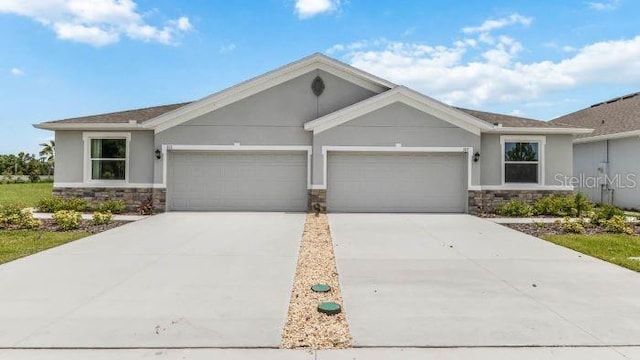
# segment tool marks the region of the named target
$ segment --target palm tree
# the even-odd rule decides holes
[[[55,151],[55,141],[53,140],[48,141],[50,142],[38,144],[42,148],[39,154],[46,162],[49,169],[49,175],[53,174],[54,167]]]
[[[46,157],[46,161],[51,163],[54,159],[55,153],[55,141],[53,140],[48,141],[50,142],[38,144],[42,148],[39,154],[42,157]]]

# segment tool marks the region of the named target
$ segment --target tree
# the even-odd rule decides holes
[[[53,140],[48,141],[50,142],[38,144],[42,148],[39,153],[40,157],[46,161],[47,172],[50,176],[54,172],[55,158],[55,141]]]
[[[47,162],[53,162],[55,155],[55,141],[53,140],[48,141],[50,142],[38,144],[42,148],[39,153],[40,157],[44,157],[45,158]]]

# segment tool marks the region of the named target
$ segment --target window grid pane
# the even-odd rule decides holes
[[[90,146],[91,176],[91,180],[126,180],[126,152],[127,140],[123,138],[107,139],[91,139]]]

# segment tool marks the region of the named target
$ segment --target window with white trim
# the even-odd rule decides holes
[[[130,137],[130,133],[84,133],[83,137],[85,144],[85,181],[94,182],[126,182],[128,179],[128,161]]]
[[[518,183],[539,184],[541,175],[540,165],[540,155],[541,145],[540,141],[512,140],[508,140],[503,142],[504,166],[503,172],[504,176],[504,183]]]

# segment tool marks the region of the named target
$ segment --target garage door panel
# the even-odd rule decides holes
[[[307,153],[223,153],[219,152],[201,153],[170,153],[168,172],[168,202],[170,210],[223,211],[305,211],[307,204]]]
[[[329,211],[340,212],[464,212],[466,207],[466,184],[465,157],[461,154],[402,154],[394,153],[330,153],[328,159],[327,205]]]

